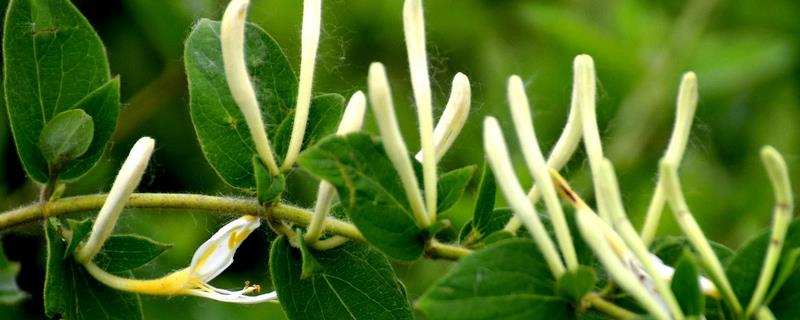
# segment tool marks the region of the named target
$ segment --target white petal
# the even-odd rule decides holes
[[[254,296],[250,296],[245,294],[255,291],[255,287],[248,287],[239,291],[230,291],[209,286],[208,287],[209,290],[197,289],[193,289],[189,291],[189,294],[219,301],[232,303],[245,304],[254,304],[277,300],[277,293],[274,291],[267,293]]]
[[[206,282],[210,281],[226,269],[233,261],[233,257],[236,251],[244,239],[253,231],[260,226],[260,221],[257,217],[248,215],[235,220],[229,223],[223,227],[208,240],[198,248],[193,257],[190,267],[191,276],[202,282]]]

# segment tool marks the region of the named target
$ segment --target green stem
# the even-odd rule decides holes
[[[604,299],[596,293],[588,293],[584,298],[585,303],[601,312],[618,319],[632,319],[637,317],[637,314],[630,311]]]

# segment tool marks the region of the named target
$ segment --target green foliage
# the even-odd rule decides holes
[[[309,146],[314,144],[326,136],[335,132],[343,114],[345,98],[338,94],[324,94],[313,98],[309,110],[306,129],[301,150]],[[294,122],[294,110],[292,110],[283,120],[278,127],[273,140],[274,151],[280,159],[285,157],[288,147]]]
[[[705,300],[700,287],[699,278],[699,274],[697,268],[696,261],[693,255],[687,251],[679,261],[675,267],[675,271],[671,281],[671,289],[685,315],[690,316],[700,316],[704,314]]]
[[[231,95],[225,76],[219,34],[220,22],[202,19],[193,28],[185,44],[184,61],[189,84],[190,108],[193,124],[205,157],[222,179],[229,185],[243,189],[253,189],[255,185],[251,160],[252,155],[257,153],[243,115]],[[297,91],[297,80],[281,48],[264,30],[253,24],[247,24],[245,34],[246,63],[267,130],[268,137],[275,137],[279,126],[291,112],[295,105],[295,95]]]
[[[590,267],[586,266],[580,266],[574,270],[569,270],[562,275],[556,282],[556,291],[561,297],[575,301],[579,301],[581,298],[595,287],[596,278],[594,270]]]
[[[17,303],[30,296],[18,287],[16,280],[17,275],[19,274],[20,268],[20,264],[8,260],[0,245],[0,305],[12,305]]]
[[[292,247],[286,237],[280,237],[273,244],[270,254],[270,271],[284,311],[289,319],[411,319],[412,315],[403,287],[395,276],[391,266],[385,256],[362,244],[350,242],[335,249],[323,251],[308,250],[308,254],[313,256],[322,270],[313,273],[305,278],[302,277],[304,260],[300,251]]]
[[[63,163],[77,158],[84,154],[88,149],[93,138],[94,130],[94,124],[90,116],[80,109],[73,109],[67,111],[61,112],[48,122],[42,130],[39,139],[39,148],[51,168],[59,168]]]
[[[443,174],[438,178],[437,187],[437,197],[438,201],[437,212],[444,212],[455,204],[462,195],[473,175],[475,170],[475,166],[468,166],[462,168],[456,169]]]
[[[552,277],[544,259],[533,242],[526,239],[513,239],[499,242],[488,246],[460,260],[444,277],[440,279],[417,301],[416,306],[430,319],[563,319],[571,317],[571,312],[566,301],[556,295],[555,281]]]
[[[285,177],[282,175],[273,176],[268,170],[258,156],[253,156],[252,161],[254,175],[256,186],[256,193],[259,203],[268,203],[277,200],[285,189]]]
[[[148,238],[136,235],[112,235],[105,243],[102,249],[94,259],[94,262],[101,268],[112,273],[118,273],[142,267],[172,247],[172,245],[158,242]]]
[[[24,167],[30,177],[39,182],[50,180],[47,157],[62,156],[79,157],[62,168],[60,177],[64,179],[78,178],[92,168],[102,155],[115,127],[119,110],[119,79],[111,79],[103,44],[88,22],[68,0],[16,0],[9,3],[3,35],[3,56],[5,71],[4,85],[8,111],[18,153]],[[85,150],[83,144],[87,143],[86,132],[74,138],[79,140],[58,143],[49,133],[42,136],[43,129],[58,113],[77,108],[82,109],[95,123],[90,146]],[[53,144],[79,147],[68,154],[62,155]],[[44,138],[45,150],[39,149],[40,137]],[[56,130],[60,125],[56,124],[48,130]]]
[[[422,254],[425,244],[421,231],[415,222],[406,196],[398,176],[381,143],[364,133],[354,133],[343,137],[333,136],[327,138],[303,152],[297,162],[305,169],[335,186],[341,202],[347,210],[348,216],[368,241],[381,251],[391,257],[402,260],[414,260]]]

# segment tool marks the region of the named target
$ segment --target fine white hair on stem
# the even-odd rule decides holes
[[[600,261],[605,267],[610,276],[614,279],[617,284],[621,287],[640,303],[643,308],[658,319],[670,319],[669,315],[666,311],[642,283],[637,279],[636,275],[627,269],[620,260],[615,252],[609,244],[609,239],[603,231],[603,226],[608,227],[605,221],[599,218],[585,207],[578,207],[576,211],[576,220],[580,231],[585,241],[593,250]]]
[[[422,163],[423,171],[423,182],[425,193],[426,209],[430,221],[436,221],[437,195],[436,159],[434,150],[432,104],[425,44],[425,34],[423,10],[421,0],[406,0],[403,9],[403,23],[413,91],[417,108],[421,146],[423,157]]]
[[[698,96],[697,83],[697,78],[694,72],[688,72],[683,75],[681,82],[677,99],[676,114],[674,125],[669,144],[665,152],[664,159],[679,166],[687,145],[692,124],[697,105]],[[663,179],[659,178],[652,198],[647,210],[643,226],[641,232],[641,236],[645,243],[649,245],[655,237],[666,200],[664,192],[664,186]]]
[[[592,59],[589,55],[582,54],[577,56],[574,60],[574,69],[577,87],[577,91],[578,105],[580,109],[584,145],[588,156],[596,196],[603,182],[598,177],[599,166],[604,157],[596,117],[596,87],[594,63]],[[605,211],[604,198],[595,196],[598,207],[598,214],[606,221],[610,221],[608,213]]]
[[[607,206],[606,210],[612,219],[614,228],[636,257],[642,264],[645,270],[650,276],[654,284],[656,289],[664,300],[668,308],[675,318],[682,319],[684,315],[675,296],[666,280],[662,277],[653,261],[650,257],[647,247],[637,233],[628,219],[622,204],[617,178],[612,164],[608,159],[604,159],[601,164],[600,171],[600,176],[604,181],[599,190],[598,197],[602,197],[606,199],[605,204]]]
[[[467,76],[461,73],[457,73],[453,79],[451,92],[448,102],[442,115],[434,130],[433,135],[435,154],[435,161],[438,162],[450,148],[458,136],[466,121],[470,112],[471,96],[470,82]],[[423,161],[423,152],[419,151],[415,157],[417,161]]]
[[[773,212],[772,227],[769,245],[764,260],[759,279],[751,299],[746,310],[746,317],[754,314],[761,305],[771,282],[779,260],[787,230],[792,218],[793,204],[793,199],[787,166],[784,160],[778,151],[770,146],[762,147],[761,153],[761,157],[772,185],[775,199],[775,204]]]
[[[710,244],[688,208],[683,195],[677,173],[676,165],[664,160],[660,160],[660,174],[664,182],[666,197],[672,212],[682,231],[699,255],[700,260],[719,289],[723,298],[728,302],[734,312],[738,314],[742,312],[741,305],[733,291],[730,283],[718,258],[712,249]]]
[[[513,121],[526,163],[536,182],[543,192],[545,204],[552,221],[558,243],[568,269],[572,270],[578,267],[578,262],[573,243],[560,201],[550,176],[549,168],[540,149],[531,118],[530,107],[522,80],[517,76],[511,76],[508,81],[508,98]]]
[[[514,172],[503,135],[496,119],[492,117],[487,117],[484,122],[484,132],[483,137],[486,156],[500,188],[514,212],[529,230],[555,278],[557,278],[566,271],[554,244],[549,237],[547,232],[521,186]]]
[[[323,228],[324,221],[329,212],[335,196],[335,188],[329,183],[323,180],[319,186],[313,214],[306,233],[304,237],[307,242],[311,244],[317,242]],[[366,107],[366,103],[364,95],[361,91],[357,91],[350,99],[345,109],[343,117],[339,124],[337,131],[338,136],[361,130]]]
[[[154,149],[155,142],[152,138],[144,137],[138,140],[132,148],[127,158],[123,164],[101,209],[93,226],[90,236],[83,246],[76,253],[76,259],[82,262],[91,261],[100,250],[105,242],[112,232],[115,226],[119,216],[133,191],[136,189],[146,168]]]
[[[321,0],[304,0],[302,24],[301,37],[301,59],[300,72],[294,122],[290,140],[285,159],[281,166],[281,170],[285,171],[291,169],[300,151],[305,133],[311,101],[312,90],[314,71],[319,41],[321,25]]]
[[[244,48],[245,21],[249,0],[232,0],[226,9],[222,19],[220,36],[222,49],[222,55],[226,79],[234,100],[239,107],[245,119],[259,157],[268,169],[272,175],[278,175],[279,171],[273,155],[263,122],[260,108],[247,70]]]
[[[425,209],[424,203],[412,165],[411,161],[408,155],[408,150],[402,137],[396,117],[389,85],[383,64],[375,62],[371,64],[368,77],[369,97],[371,105],[381,136],[385,151],[398,173],[407,196],[417,224],[421,227],[426,227],[430,225],[431,221]]]

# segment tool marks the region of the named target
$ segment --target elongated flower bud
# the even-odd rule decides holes
[[[453,80],[451,92],[448,102],[442,115],[434,130],[433,135],[435,154],[435,159],[437,163],[449,149],[458,136],[466,121],[470,112],[471,96],[471,90],[469,80],[463,73],[457,73]],[[423,162],[423,152],[419,151],[415,157],[418,161]]]

